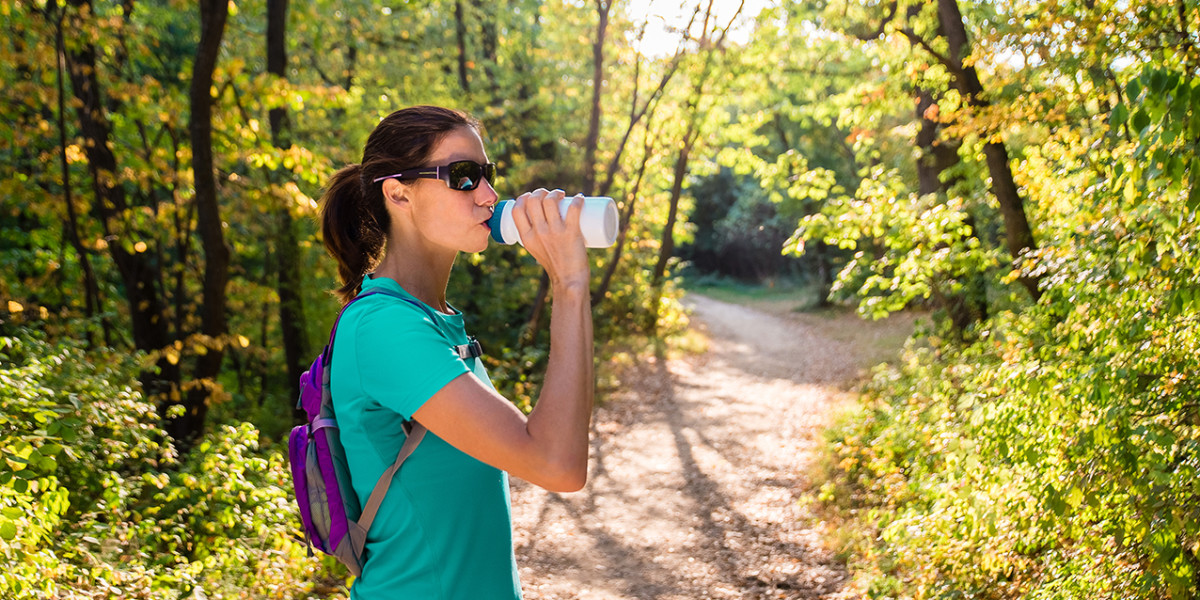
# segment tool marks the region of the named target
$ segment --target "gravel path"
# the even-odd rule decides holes
[[[824,544],[810,514],[795,501],[806,488],[817,437],[837,404],[848,399],[847,386],[871,364],[893,352],[908,322],[867,323],[852,315],[771,314],[694,295],[685,301],[693,311],[693,324],[708,337],[708,352],[681,359],[650,358],[621,373],[619,391],[609,394],[594,419],[589,485],[580,493],[556,495],[514,479],[513,504],[518,563],[527,600],[758,599],[848,598],[845,569]],[[892,344],[881,351],[879,339]]]

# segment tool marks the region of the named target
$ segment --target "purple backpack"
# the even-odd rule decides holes
[[[366,536],[394,476],[425,435],[427,429],[414,421],[404,423],[407,437],[394,462],[380,477],[365,505],[361,506],[350,482],[348,469],[333,409],[330,384],[332,350],[338,322],[346,309],[357,300],[379,293],[405,300],[430,313],[431,309],[406,297],[381,291],[358,295],[343,307],[332,327],[329,342],[301,378],[301,390],[298,404],[306,413],[308,423],[294,427],[289,438],[289,456],[296,498],[309,547],[334,556],[357,577],[361,575]],[[464,360],[483,354],[479,345],[473,338],[469,344],[453,347]]]

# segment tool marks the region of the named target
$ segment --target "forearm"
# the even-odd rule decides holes
[[[554,285],[550,329],[550,354],[544,383],[535,408],[529,415],[527,428],[546,460],[547,468],[563,471],[580,480],[579,485],[586,479],[588,452],[588,437],[594,392],[593,330],[589,291],[585,283]]]

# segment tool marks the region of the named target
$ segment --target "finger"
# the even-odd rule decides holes
[[[527,192],[518,196],[515,201],[511,213],[514,224],[521,239],[525,239],[525,233],[532,228],[529,218],[526,205],[534,200],[534,192]]]
[[[579,230],[579,226],[582,210],[585,202],[583,194],[576,194],[573,198],[564,219],[566,227],[572,231]]]
[[[530,229],[536,231],[541,232],[545,231],[547,216],[544,207],[544,198],[549,192],[543,188],[539,188],[529,193],[529,197],[525,203],[524,210]]]
[[[559,208],[561,202],[565,196],[565,192],[560,189],[555,189],[547,194],[543,199],[542,203],[546,216],[547,225],[549,225],[551,230],[558,231],[561,229],[563,221]]]

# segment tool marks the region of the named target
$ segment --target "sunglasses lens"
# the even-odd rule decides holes
[[[481,179],[483,169],[478,164],[471,161],[459,161],[449,164],[449,179],[448,184],[453,189],[463,191],[473,190],[477,187]]]
[[[483,179],[494,182],[496,174],[496,167],[494,163],[489,163],[485,165],[481,165],[472,161],[459,161],[450,164],[448,169],[449,175],[448,185],[453,189],[461,191],[475,190]]]

